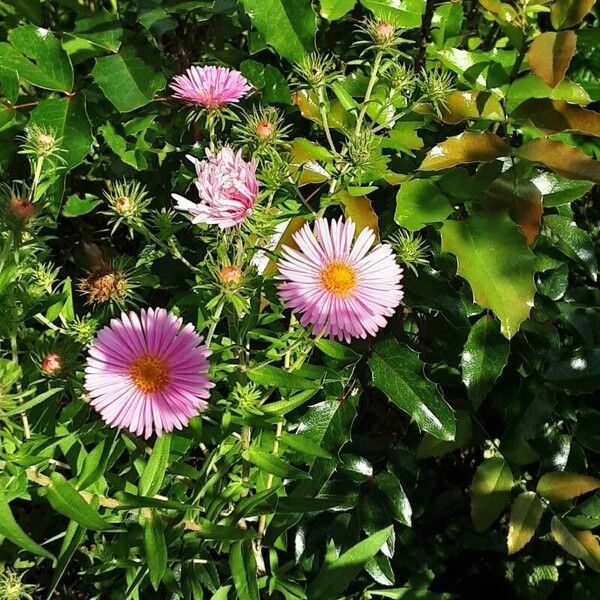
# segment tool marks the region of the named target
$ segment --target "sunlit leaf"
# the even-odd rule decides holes
[[[519,551],[529,542],[541,520],[544,508],[543,504],[539,496],[533,492],[523,492],[514,500],[511,509],[507,542],[508,548],[508,554],[513,554]]]
[[[584,531],[570,530],[557,516],[553,516],[551,523],[551,529],[553,537],[559,545],[571,555],[585,562],[591,568],[596,571],[600,571],[600,546],[596,537],[589,531]]]
[[[508,502],[513,484],[513,476],[510,468],[503,458],[495,457],[486,460],[480,464],[475,473],[473,480],[471,492],[471,515],[473,524],[476,531],[485,531],[500,515]]]
[[[574,53],[577,39],[576,34],[572,31],[563,31],[561,32],[546,32],[539,35],[532,42],[527,53],[530,66],[532,72],[540,76],[549,86],[554,87],[563,80]]]
[[[553,5],[551,11],[551,18],[552,26],[556,29],[564,29],[569,28],[579,23],[593,8],[595,0],[556,0]]]
[[[543,475],[540,479],[537,485],[537,492],[546,499],[555,502],[564,502],[581,495],[600,488],[600,480],[590,476],[573,473],[563,472],[554,472]]]

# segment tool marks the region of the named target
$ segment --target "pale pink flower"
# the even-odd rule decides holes
[[[240,72],[223,67],[207,66],[200,67],[192,66],[183,74],[175,77],[170,85],[174,92],[173,97],[208,109],[215,109],[231,103],[236,103],[247,94],[251,88],[247,81]]]
[[[210,389],[214,386],[208,379],[208,357],[210,353],[191,324],[183,325],[182,320],[160,308],[125,313],[114,319],[98,333],[90,347],[86,365],[84,385],[91,399],[91,405],[97,410],[108,425],[121,429],[126,428],[132,433],[149,437],[154,431],[158,435],[186,426],[189,420],[206,407]]]
[[[285,306],[302,315],[301,322],[304,326],[311,325],[315,335],[321,334],[349,342],[354,337],[364,338],[375,333],[386,324],[386,317],[391,317],[403,296],[401,282],[402,270],[395,260],[391,246],[387,244],[378,244],[372,249],[376,235],[371,228],[364,228],[354,241],[355,225],[352,220],[329,220],[321,218],[316,221],[313,231],[307,223],[293,236],[299,250],[284,245],[278,265],[279,294]]]
[[[196,203],[174,193],[173,198],[178,201],[176,208],[186,211],[192,215],[192,223],[217,224],[222,230],[242,223],[251,212],[256,202],[259,186],[256,176],[256,161],[245,162],[239,150],[236,154],[230,147],[224,147],[215,155],[210,150],[206,150],[207,160],[200,161],[193,157],[187,156],[195,165],[197,176],[195,183],[201,202]]]

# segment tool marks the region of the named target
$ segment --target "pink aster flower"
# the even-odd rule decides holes
[[[279,294],[285,306],[302,315],[301,322],[304,326],[311,325],[315,335],[322,334],[349,342],[354,337],[364,338],[375,333],[386,324],[386,317],[390,317],[403,297],[401,282],[402,270],[395,260],[391,246],[387,244],[377,244],[374,248],[375,234],[371,228],[364,228],[354,241],[355,225],[352,220],[329,221],[322,218],[317,220],[312,231],[308,223],[292,236],[299,250],[284,246],[278,264]]]
[[[154,430],[157,435],[184,427],[190,419],[206,406],[212,384],[207,377],[209,351],[190,323],[182,327],[182,320],[161,308],[125,313],[114,319],[98,333],[89,350],[84,385],[91,399],[91,404],[100,414],[106,423],[119,429],[124,428],[135,434],[150,437]]]
[[[223,67],[207,66],[202,67],[192,66],[183,74],[175,77],[169,87],[174,91],[173,97],[180,100],[209,109],[219,108],[227,104],[238,102],[251,88],[247,81],[240,72]]]
[[[242,223],[251,212],[256,202],[259,185],[256,176],[256,161],[245,162],[240,151],[234,153],[230,147],[224,147],[215,155],[210,150],[206,150],[207,160],[200,161],[193,157],[187,156],[195,165],[197,176],[195,183],[198,190],[201,202],[196,203],[174,193],[173,198],[178,201],[176,208],[189,212],[193,216],[192,223],[198,223],[217,224],[222,230]]]

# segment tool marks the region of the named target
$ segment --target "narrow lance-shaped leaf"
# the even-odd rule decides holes
[[[495,457],[486,460],[477,468],[473,480],[471,492],[471,514],[474,527],[477,532],[485,531],[499,516],[508,502],[513,484],[513,479],[511,469],[502,457]]]
[[[168,557],[163,524],[159,514],[153,510],[151,517],[144,522],[143,531],[144,549],[151,583],[154,589],[157,590],[166,570]]]
[[[377,342],[368,363],[373,375],[373,385],[382,390],[394,404],[411,416],[421,429],[441,439],[450,440],[455,436],[455,421],[452,409],[440,395],[435,385],[425,377],[423,366],[416,352],[391,337]]]
[[[446,221],[441,230],[443,252],[452,252],[457,257],[458,273],[468,281],[472,289],[475,301],[483,307],[492,309],[500,319],[502,333],[509,339],[517,332],[521,324],[528,316],[532,306],[535,292],[534,276],[535,270],[535,257],[526,245],[524,239],[513,222],[505,212],[475,214],[462,221]]]
[[[507,540],[508,550],[508,554],[514,554],[524,547],[531,539],[541,519],[544,510],[544,506],[539,496],[534,492],[527,491],[519,495],[513,502],[510,515],[508,536]]]
[[[147,464],[141,476],[139,486],[139,493],[143,496],[153,496],[159,492],[164,478],[169,457],[171,441],[171,434],[163,434],[156,442]]]
[[[600,488],[600,480],[590,476],[566,472],[554,472],[543,475],[540,479],[537,486],[537,492],[542,496],[552,502],[564,502],[581,495]]]
[[[484,316],[476,322],[471,329],[461,357],[462,379],[467,389],[469,398],[475,408],[479,406],[506,365],[509,352],[509,343],[505,337],[501,335],[497,321],[488,315]]]
[[[240,541],[234,543],[231,547],[229,558],[230,567],[236,593],[236,597],[240,600],[260,600],[257,580],[256,575],[256,562],[252,546],[250,541]]]

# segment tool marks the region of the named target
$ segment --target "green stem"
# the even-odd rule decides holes
[[[195,272],[198,271],[179,251],[174,245],[172,246],[164,242],[154,234],[144,225],[139,228],[142,234],[147,236],[150,240],[154,242],[166,252],[183,263],[186,267]]]
[[[11,344],[12,360],[15,365],[19,366],[18,354],[17,337],[16,333],[11,336]],[[30,439],[31,433],[28,418],[26,413],[21,413],[22,420],[24,433],[24,436],[26,440]],[[17,390],[20,394],[22,390],[21,384],[17,382]],[[19,403],[21,403],[23,399],[19,399]]]
[[[377,53],[372,69],[361,111],[357,120],[355,131],[355,135],[359,134],[369,103],[372,92],[376,82],[379,68],[384,54],[381,51]]]
[[[213,320],[208,330],[205,342],[206,346],[209,347],[211,342],[214,335],[215,330],[220,318],[223,309],[225,304],[225,300],[223,297],[219,302],[213,316]]]
[[[334,154],[338,154],[334,144],[328,122],[327,111],[327,103],[328,103],[326,95],[325,87],[321,86],[318,90],[319,107],[325,133],[330,148]]]

